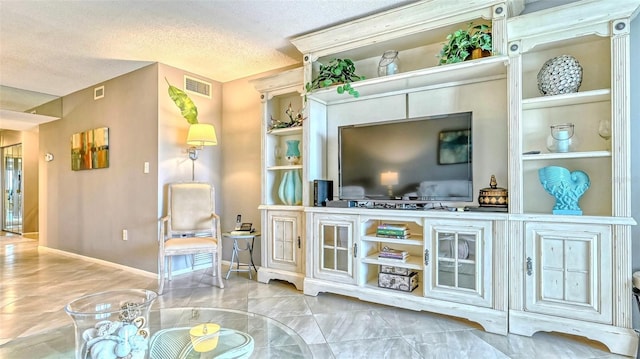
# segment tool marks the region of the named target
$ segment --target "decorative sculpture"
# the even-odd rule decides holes
[[[590,185],[589,177],[585,172],[577,170],[572,172],[565,168],[557,166],[548,166],[539,169],[538,173],[541,184],[547,192],[556,198],[556,202],[552,212],[553,214],[576,215],[582,215],[582,211],[578,205],[579,199],[586,191]]]

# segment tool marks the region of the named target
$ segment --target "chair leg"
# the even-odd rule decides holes
[[[212,253],[212,270],[214,278],[214,284],[215,286],[217,281],[217,286],[222,289],[224,286],[222,279],[221,267],[221,263],[218,259],[218,254],[219,253],[216,252]]]
[[[164,272],[165,262],[166,260],[164,256],[158,259],[159,268],[158,271],[158,294],[160,295],[163,293],[165,277],[164,279]]]
[[[168,262],[168,281],[171,281],[172,279],[172,257],[170,256],[168,257],[166,257],[166,259]]]

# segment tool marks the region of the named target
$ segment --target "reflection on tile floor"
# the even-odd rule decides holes
[[[233,273],[223,289],[211,286],[210,269],[175,277],[155,303],[154,308],[198,306],[228,308],[256,313],[278,320],[296,331],[307,343],[316,358],[560,358],[623,358],[610,354],[603,345],[557,334],[539,333],[531,337],[511,335],[503,336],[485,333],[476,324],[450,317],[422,312],[417,312],[365,302],[342,296],[322,293],[316,297],[306,296],[289,283],[278,281],[263,284],[249,279],[247,273]],[[55,335],[55,329],[72,323],[62,308],[66,303],[87,293],[122,288],[140,288],[157,289],[156,279],[83,260],[37,249],[37,241],[17,236],[5,237],[0,238],[0,358],[19,358],[2,349],[2,344],[21,338],[36,335]]]

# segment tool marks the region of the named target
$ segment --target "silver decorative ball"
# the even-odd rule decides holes
[[[583,69],[576,58],[570,55],[562,55],[548,60],[544,63],[537,76],[539,92],[544,95],[554,95],[572,93],[577,92],[581,84],[582,80]]]

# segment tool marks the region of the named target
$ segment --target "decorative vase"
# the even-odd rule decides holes
[[[65,311],[73,319],[75,330],[75,359],[142,359],[147,357],[148,345],[150,337],[150,332],[148,328],[149,318],[149,311],[157,296],[156,292],[140,289],[129,289],[103,292],[87,295],[73,301],[65,306]]]
[[[284,204],[289,205],[300,205],[302,202],[302,183],[300,174],[298,170],[288,170],[283,173],[282,180],[279,187],[278,191],[278,195],[280,199]]]
[[[299,145],[300,141],[298,140],[287,140],[286,143],[287,147],[286,154],[285,154],[287,162],[292,165],[295,165],[300,163],[300,156]]]
[[[379,62],[378,69],[378,75],[383,76],[397,74],[399,71],[399,66],[398,51],[394,50],[389,50],[384,52]]]
[[[553,58],[544,63],[537,76],[538,84],[538,88],[541,94],[545,95],[554,95],[572,93],[577,92],[581,84],[583,71],[582,67],[574,56],[566,55],[562,55]]]
[[[540,182],[545,190],[551,195],[555,197],[556,201],[552,214],[573,215],[582,215],[582,211],[578,205],[579,200],[590,186],[590,181],[589,177],[585,172],[577,170],[572,172],[565,168],[557,166],[549,166],[538,169],[538,173]]]
[[[570,123],[564,124],[550,125],[550,133],[547,139],[547,149],[551,152],[564,153],[572,151],[576,149],[578,142],[577,136],[575,135],[574,124]]]

